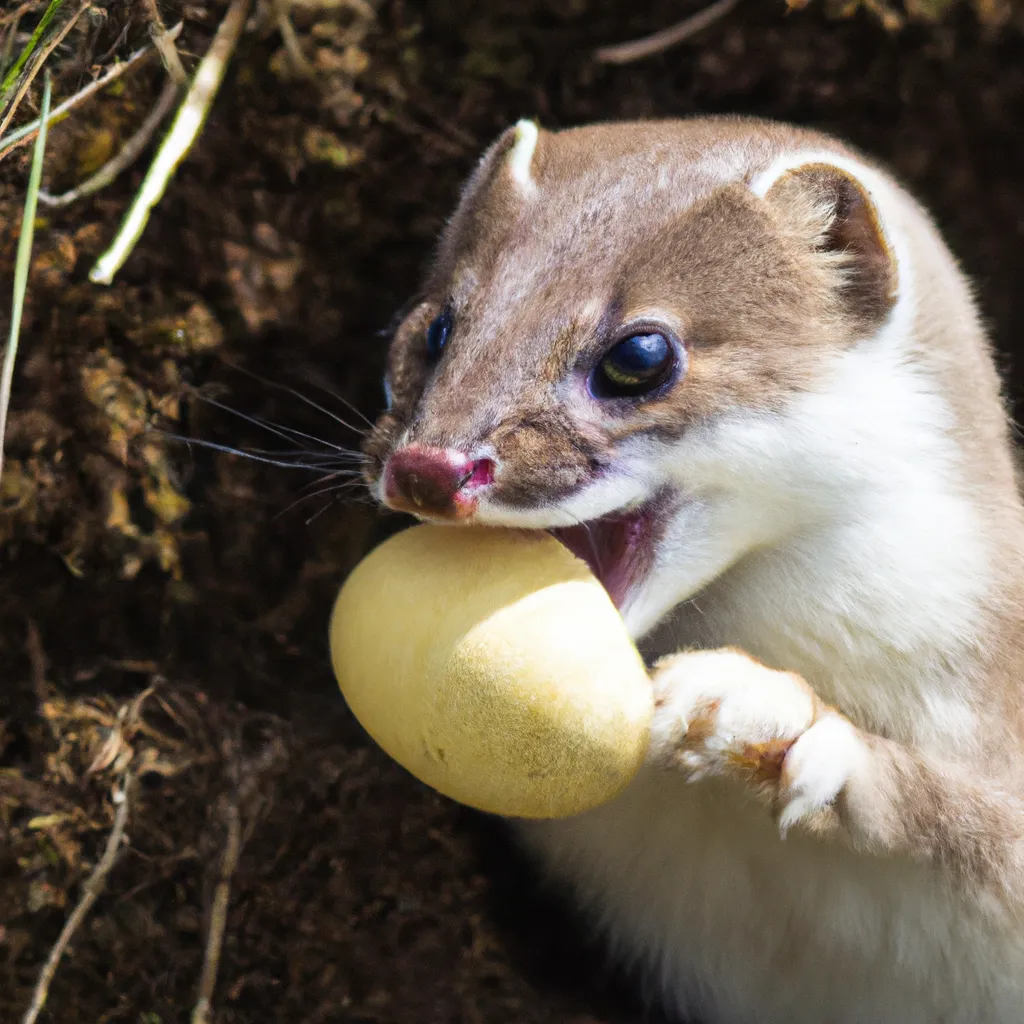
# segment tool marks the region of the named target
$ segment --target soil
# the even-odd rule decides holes
[[[316,80],[295,71],[265,10],[244,35],[208,122],[111,288],[87,278],[140,184],[152,150],[99,194],[61,209],[41,208],[0,492],[0,653],[0,1021],[21,1019],[43,962],[101,855],[118,808],[111,794],[130,771],[127,844],[56,973],[41,1020],[152,1023],[188,1020],[197,995],[218,881],[231,878],[212,1020],[227,1022],[625,1022],[658,1019],[637,982],[610,969],[598,943],[515,855],[499,825],[456,807],[413,781],[367,741],[342,704],[327,661],[325,626],[333,593],[358,557],[401,520],[381,519],[354,485],[323,493],[317,475],[182,444],[159,430],[222,445],[297,452],[310,445],[295,430],[338,446],[357,447],[359,423],[378,409],[387,325],[411,294],[460,183],[484,145],[518,116],[534,115],[549,127],[596,119],[739,111],[836,131],[889,164],[932,208],[980,293],[1016,409],[1024,397],[1024,262],[1024,35],[1020,24],[984,28],[969,10],[890,34],[868,12],[834,21],[819,4],[786,14],[782,3],[749,0],[690,43],[634,65],[598,65],[592,49],[666,27],[699,5],[662,0],[641,4],[592,0],[382,0],[376,5],[305,0],[291,18]],[[44,184],[52,194],[72,187],[107,160],[150,111],[166,78],[154,58],[81,106],[51,131]],[[52,59],[58,100],[149,40],[147,4],[117,0],[84,17]],[[0,282],[10,282],[31,146],[0,161]],[[206,50],[227,6],[218,0],[160,2],[165,23],[185,22],[177,44],[190,70]],[[32,89],[17,124],[36,116],[39,89]],[[241,851],[233,871],[222,870],[235,839]]]

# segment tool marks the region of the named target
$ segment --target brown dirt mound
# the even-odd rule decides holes
[[[1018,27],[979,28],[968,8],[890,36],[868,12],[836,23],[819,4],[785,15],[781,4],[743,4],[691,43],[635,65],[599,66],[591,50],[669,25],[695,5],[659,0],[644,5],[577,0],[302,1],[290,15],[315,82],[293,69],[268,6],[243,40],[199,144],[179,170],[130,261],[110,289],[86,278],[139,185],[149,155],[96,196],[56,211],[42,207],[0,498],[0,642],[5,664],[0,723],[0,1021],[21,1019],[40,968],[103,849],[117,809],[110,794],[127,766],[139,780],[129,793],[128,844],[56,975],[42,1020],[168,1022],[189,1019],[225,849],[238,842],[214,1005],[216,1021],[517,1022],[641,1020],[644,1005],[564,918],[556,896],[537,893],[495,827],[423,790],[367,742],[342,705],[328,667],[324,632],[331,599],[346,570],[391,527],[351,490],[303,498],[304,474],[181,445],[146,430],[153,423],[217,443],[283,450],[285,441],[211,402],[346,446],[359,437],[337,421],[376,411],[386,325],[411,292],[460,181],[485,143],[519,115],[534,115],[550,126],[603,118],[739,111],[835,130],[889,163],[934,209],[980,292],[1016,398],[1023,396],[1024,278],[1024,40]],[[151,110],[165,78],[151,59],[52,129],[45,184],[53,194],[74,185],[106,161]],[[85,16],[55,56],[60,99],[148,40],[147,4],[116,0]],[[28,147],[0,162],[0,283],[10,281],[28,158]],[[185,22],[177,44],[189,68],[206,49],[227,5],[213,0],[160,3],[166,23]],[[329,411],[324,414],[278,386],[293,386]],[[24,6],[28,25],[42,3]]]

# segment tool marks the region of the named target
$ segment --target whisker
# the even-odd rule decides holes
[[[296,444],[295,437],[300,437],[341,452],[357,454],[354,450],[338,445],[296,429],[279,424],[273,424],[259,417],[249,415],[194,390],[190,393],[207,404],[236,416],[258,427],[276,435],[291,444]]]
[[[339,483],[324,487],[318,490],[305,495],[300,500],[305,500],[326,494],[331,492],[349,490],[357,488],[361,485],[361,481],[355,480],[349,480]]]
[[[596,565],[598,570],[598,575],[603,575],[604,572],[598,547],[592,532],[591,524],[583,521],[574,516],[570,513],[566,513],[576,521],[577,525],[583,528],[587,536],[589,545]]]
[[[327,416],[347,429],[360,436],[364,437],[368,436],[368,431],[354,426],[341,417],[327,409],[295,389],[280,382],[266,379],[250,370],[231,363],[226,363],[232,368],[271,388],[275,388],[289,394]]]
[[[198,389],[190,389],[188,394],[208,405],[226,412],[269,432],[294,445],[294,439],[287,434],[285,428],[265,422],[260,418],[242,412],[201,393]]]
[[[307,383],[323,392],[336,400],[361,419],[371,431],[374,426],[373,421],[368,417],[351,402],[338,393],[319,382],[307,376],[303,378]]]
[[[272,425],[292,435],[306,439],[318,444],[323,445],[333,450],[334,452],[366,460],[367,456],[355,449],[351,449],[341,445],[335,444],[326,440],[291,427],[284,426],[280,424]]]
[[[353,425],[340,416],[324,407],[298,391],[280,383],[278,387],[284,390],[313,408],[322,413],[359,436],[364,438],[368,436],[369,431],[357,427]]]
[[[245,451],[262,455],[286,457],[299,457],[304,456],[309,459],[328,465],[335,463],[341,464],[352,463],[359,465],[369,462],[369,457],[361,453],[341,451],[337,452],[322,452],[306,449],[302,449],[292,452],[284,452],[273,449],[266,449],[246,447]]]
[[[336,505],[341,499],[340,497],[335,497],[305,521],[304,525],[309,526],[325,512]]]
[[[159,434],[167,439],[183,443],[188,446],[196,445],[208,449],[249,459],[262,463],[283,468],[307,470],[323,474],[327,471],[323,466],[275,459],[253,454],[244,450],[206,440],[187,437],[162,430],[158,428],[149,428],[150,432]]]
[[[358,471],[343,469],[333,471],[322,477],[310,481],[299,489],[303,490],[346,476],[355,481],[355,478],[361,478],[361,473]]]
[[[322,488],[318,490],[302,496],[292,502],[278,513],[274,518],[274,522],[302,503],[328,493],[345,491],[360,483],[360,481],[350,480],[343,483]],[[340,500],[340,495],[336,500]]]

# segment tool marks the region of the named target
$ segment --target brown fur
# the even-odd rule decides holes
[[[768,163],[780,140],[754,137],[742,120],[594,128],[542,134],[532,166],[538,194],[523,200],[504,162],[513,137],[510,130],[486,153],[445,233],[421,302],[400,326],[390,348],[389,369],[395,403],[368,445],[371,481],[402,430],[408,442],[468,450],[490,444],[505,467],[496,484],[503,501],[529,506],[568,493],[587,473],[615,456],[617,444],[634,434],[675,437],[696,422],[731,405],[772,408],[809,382],[821,352],[848,343],[883,317],[891,303],[891,264],[882,238],[850,179],[816,169],[781,182],[767,210],[743,184],[690,175],[680,188],[658,186],[659,174],[672,173],[675,149],[698,151],[715,131],[715,146],[754,145],[752,168]],[[605,403],[612,422],[601,424],[578,409],[572,377],[581,378],[631,323],[665,323],[684,346],[687,365],[682,385],[644,403]],[[425,365],[425,327],[447,302],[455,310],[453,336],[436,370]],[[621,230],[620,209],[631,210],[628,230]]]

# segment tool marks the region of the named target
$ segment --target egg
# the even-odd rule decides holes
[[[372,739],[411,774],[454,801],[497,815],[525,818],[568,817],[610,801],[629,784],[645,760],[654,697],[645,665],[610,597],[586,565],[547,532],[422,524],[397,533],[369,553],[343,584],[330,617],[330,647],[334,671],[350,709]]]

